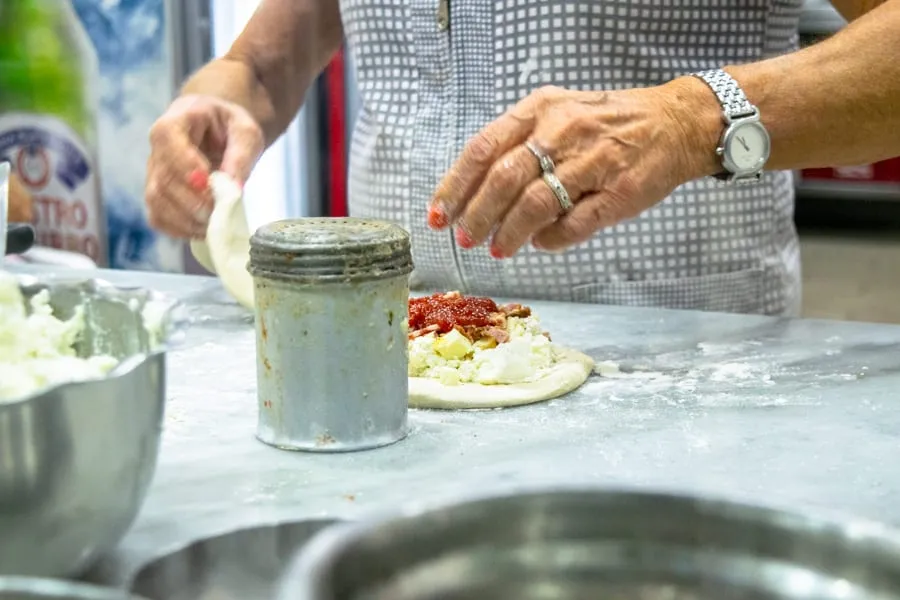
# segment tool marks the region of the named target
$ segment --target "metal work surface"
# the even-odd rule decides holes
[[[559,400],[513,409],[468,412],[410,411],[410,435],[399,443],[376,450],[345,454],[294,453],[270,448],[255,439],[256,419],[254,334],[250,314],[230,301],[215,279],[169,275],[104,272],[99,275],[119,284],[137,284],[177,294],[188,304],[193,323],[184,346],[169,354],[168,404],[160,463],[145,507],[117,553],[101,570],[110,579],[124,578],[143,562],[206,536],[280,520],[330,517],[355,518],[369,511],[391,510],[406,502],[443,500],[496,488],[557,482],[662,488],[792,508],[826,509],[900,524],[900,475],[893,463],[900,450],[900,327],[587,305],[530,303],[558,342],[587,352],[603,365],[608,360],[627,373],[592,377],[578,392]]]

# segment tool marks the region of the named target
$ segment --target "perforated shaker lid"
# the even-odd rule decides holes
[[[278,221],[260,227],[251,237],[249,270],[251,275],[300,283],[335,283],[385,279],[408,274],[413,268],[409,234],[399,226],[382,221],[348,217],[342,218],[312,217]]]

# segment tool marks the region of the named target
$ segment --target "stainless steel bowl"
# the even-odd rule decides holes
[[[293,563],[279,587],[279,600],[548,599],[661,600],[900,599],[900,541],[896,534],[877,525],[831,521],[733,503],[672,495],[587,489],[534,492],[488,498],[427,510],[411,511],[401,517],[335,526],[316,536]]]
[[[134,578],[130,586],[133,592],[154,600],[268,600],[273,597],[276,583],[294,554],[316,534],[336,522],[331,520],[309,520],[243,529],[196,542],[182,549],[160,558],[141,569]]]
[[[149,290],[117,288],[97,280],[67,281],[19,277],[20,287],[27,298],[47,288],[54,313],[67,319],[79,304],[85,305],[86,334],[77,349],[80,355],[107,353],[124,360],[104,379],[62,384],[18,401],[0,403],[0,574],[60,577],[76,575],[100,553],[113,548],[131,525],[143,501],[154,472],[162,428],[165,397],[165,352],[183,323],[179,304]],[[156,308],[162,318],[161,339],[151,340],[142,320],[145,307]]]
[[[20,577],[0,577],[0,600],[143,600],[139,597],[132,595],[125,591],[90,585],[57,580]]]

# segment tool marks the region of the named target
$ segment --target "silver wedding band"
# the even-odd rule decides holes
[[[574,205],[567,190],[560,180],[555,174],[555,165],[552,159],[545,153],[540,150],[530,141],[526,141],[525,146],[539,161],[542,172],[542,178],[556,198],[563,213],[567,213],[573,209]]]
[[[565,187],[559,179],[554,173],[549,173],[545,172],[542,177],[544,181],[548,186],[556,198],[563,213],[568,213],[574,206],[568,193]]]
[[[530,141],[526,141],[524,145],[538,160],[543,173],[553,173],[555,169],[555,165],[552,159],[545,153],[539,149]]]

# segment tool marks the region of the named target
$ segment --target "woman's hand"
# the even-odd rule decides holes
[[[265,147],[262,128],[242,106],[210,96],[187,95],[177,98],[152,127],[150,132],[151,154],[148,161],[145,194],[149,222],[152,227],[172,236],[182,238],[203,238],[213,207],[213,200],[208,189],[208,176],[212,171],[223,170],[243,185]]]
[[[461,247],[472,248],[491,238],[491,254],[498,259],[511,256],[530,240],[535,247],[557,251],[590,238],[598,229],[611,226],[653,206],[684,182],[716,172],[715,146],[723,124],[713,95],[709,91],[708,106],[687,106],[680,90],[689,89],[689,96],[697,98],[698,88],[684,88],[704,83],[677,80],[660,87],[607,92],[580,92],[551,87],[542,88],[528,96],[472,138],[439,185],[429,212],[429,224],[437,229],[456,224],[456,238]],[[526,143],[555,162],[554,172],[574,205],[567,212],[544,179],[538,158]]]

